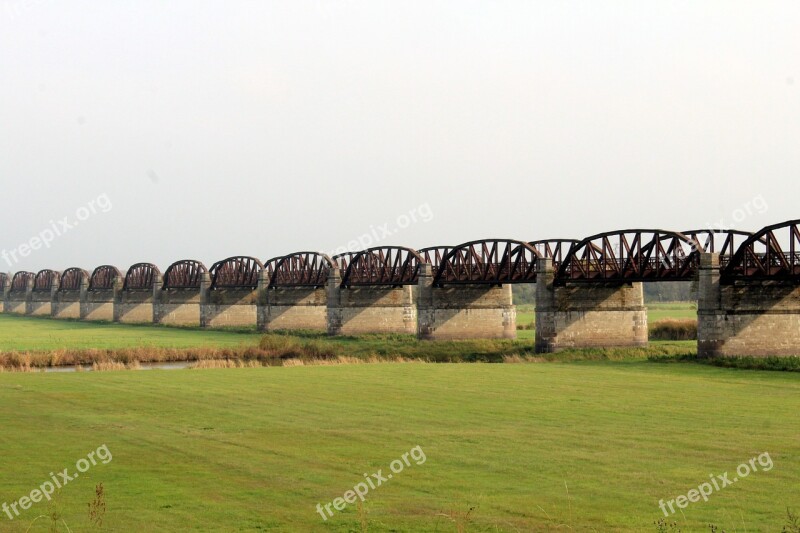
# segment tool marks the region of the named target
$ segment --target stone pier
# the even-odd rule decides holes
[[[539,259],[537,266],[536,307],[536,352],[549,353],[568,348],[619,347],[648,346],[647,314],[643,299],[642,283],[567,283],[563,286],[554,285],[554,271],[552,259]]]
[[[114,321],[124,323],[155,323],[161,292],[163,281],[161,276],[157,275],[153,281],[152,287],[145,289],[128,289],[124,288],[119,291],[117,300],[114,306]]]
[[[202,300],[201,305],[201,326],[206,327],[256,327],[258,320],[257,306],[262,282],[259,281],[259,288],[211,288],[207,290],[201,289]]]
[[[261,293],[258,310],[258,329],[262,331],[290,331],[294,330],[327,331],[327,287],[277,287],[268,288]],[[261,272],[264,276],[263,285],[267,286],[269,281],[266,272]]]
[[[341,287],[341,270],[337,267],[332,267],[329,274],[327,292],[327,328],[329,335],[354,335],[366,333],[396,333],[417,334],[417,320],[415,300],[416,286],[409,285],[397,287]]]
[[[455,285],[447,287],[433,287],[432,265],[425,263],[420,265],[417,302],[418,314],[418,338],[429,340],[445,340],[479,338],[516,338],[516,309],[513,304],[511,285],[491,286],[477,284],[473,285]]]
[[[791,281],[771,280],[739,280],[724,284],[721,279],[719,253],[703,253],[700,258],[700,272],[698,290],[698,356],[703,357],[730,356],[800,356],[800,286]]]
[[[10,283],[8,287],[4,300],[4,312],[8,313],[25,315],[29,313],[33,287],[33,275],[28,279],[24,288],[19,288],[15,289]]]
[[[81,319],[89,321],[113,321],[115,318],[115,308],[122,289],[123,279],[116,277],[113,288],[109,289],[87,289],[85,293],[81,291],[84,296],[81,306]]]

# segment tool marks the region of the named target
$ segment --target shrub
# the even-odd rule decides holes
[[[665,319],[653,323],[649,328],[649,338],[652,340],[697,340],[697,320],[693,319]]]

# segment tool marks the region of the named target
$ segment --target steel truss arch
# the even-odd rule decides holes
[[[59,291],[65,291],[80,290],[83,282],[83,280],[90,280],[90,274],[85,270],[77,267],[73,267],[65,270],[61,275],[59,286]]]
[[[246,288],[255,289],[258,285],[259,275],[264,266],[261,261],[253,257],[243,256],[235,256],[217,262],[213,264],[210,270],[211,280],[211,289]]]
[[[269,288],[288,287],[310,287],[315,288],[324,287],[327,283],[330,270],[334,265],[332,259],[326,254],[317,252],[303,251],[273,258],[264,264],[264,268],[267,272],[269,280]]]
[[[556,274],[556,282],[562,284],[568,282],[625,282],[648,281],[687,281],[693,279],[699,264],[699,250],[703,249],[697,241],[679,232],[656,229],[626,229],[597,234],[586,238],[573,245]]]
[[[11,291],[23,291],[27,289],[28,284],[29,280],[33,280],[35,278],[35,274],[31,272],[25,271],[20,271],[15,273],[12,279],[11,284]]]
[[[164,273],[162,290],[173,289],[199,289],[201,285],[203,275],[209,271],[200,260],[183,260],[177,261],[170,265]]]
[[[103,265],[94,269],[90,278],[88,290],[108,290],[113,288],[116,280],[123,276],[121,273],[116,267],[109,265]]]
[[[723,281],[731,282],[737,279],[786,280],[800,282],[800,218],[768,226],[753,234],[741,244],[729,262],[722,268],[721,277]]]
[[[419,267],[424,261],[417,251],[406,247],[386,246],[370,248],[366,250],[354,253],[348,260],[347,268],[342,275],[341,287],[364,286],[390,286],[394,287],[418,283]]]
[[[468,242],[454,247],[442,258],[438,271],[434,277],[433,285],[439,287],[448,284],[472,284],[499,285],[509,283],[532,283],[536,281],[536,261],[543,256],[530,243],[508,239],[486,239]]]
[[[60,281],[61,273],[53,270],[45,269],[38,272],[35,276],[33,290],[37,292],[47,291],[51,290],[55,282]]]
[[[123,290],[151,290],[154,284],[161,275],[159,268],[155,265],[151,263],[136,263],[129,268],[125,275],[123,286]]]

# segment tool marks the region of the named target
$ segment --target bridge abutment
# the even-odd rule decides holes
[[[698,301],[698,357],[737,356],[800,356],[800,285],[790,280],[755,280],[743,279],[725,283],[721,279],[719,253],[705,253],[700,256],[699,294]]]
[[[417,300],[418,316],[418,338],[428,340],[446,340],[480,338],[516,338],[516,309],[513,303],[511,285],[489,286],[476,284],[445,287],[433,287],[432,265],[425,263],[420,266]]]
[[[555,352],[569,348],[615,347],[631,347],[648,346],[647,313],[644,305],[642,283],[567,283],[562,286],[554,284],[555,274],[552,259],[538,259],[537,271],[535,319],[536,335],[536,352],[541,353]]]
[[[416,286],[407,285],[396,287],[367,286],[361,287],[341,287],[341,270],[335,266],[329,273],[327,291],[327,330],[329,335],[354,335],[368,333],[396,333],[417,334],[417,311],[415,303]]]

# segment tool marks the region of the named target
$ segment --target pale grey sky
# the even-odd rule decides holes
[[[746,230],[800,216],[800,6],[798,2],[531,1],[277,2],[0,0],[0,172],[3,202],[1,250],[14,251],[65,217],[86,219],[12,265],[0,258],[0,271],[114,264],[123,269],[137,261],[152,261],[164,268],[175,259],[198,258],[208,263],[238,253],[264,258],[299,250],[333,250],[366,233],[380,236],[379,243],[419,247],[493,237],[525,239],[577,237],[624,227],[660,227],[679,230],[726,223]],[[113,207],[87,215],[91,203]]]

